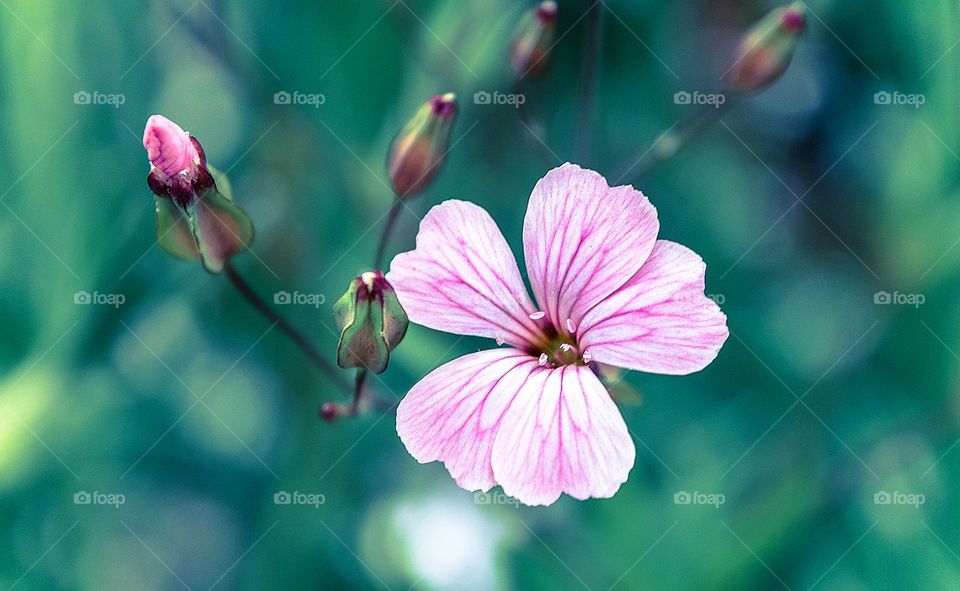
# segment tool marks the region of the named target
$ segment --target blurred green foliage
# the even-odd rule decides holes
[[[326,425],[315,417],[319,403],[344,397],[220,278],[154,247],[154,215],[140,133],[148,115],[161,111],[200,137],[212,164],[230,173],[236,200],[255,220],[258,242],[236,263],[266,297],[277,291],[326,294],[326,305],[283,308],[335,359],[337,337],[329,305],[373,256],[378,226],[391,201],[383,167],[388,141],[417,105],[436,92],[457,91],[462,108],[447,166],[428,192],[409,203],[418,217],[447,197],[473,200],[489,210],[517,253],[528,192],[549,167],[572,158],[586,2],[562,1],[552,67],[544,78],[522,87],[556,162],[546,163],[511,106],[474,105],[474,91],[511,91],[505,51],[522,4],[505,0],[250,3],[224,0],[77,3],[48,0],[7,0],[0,11],[0,304],[0,401],[0,513],[6,542],[0,550],[0,587],[23,589],[491,589],[955,589],[960,578],[958,385],[960,228],[957,7],[954,3],[810,1],[810,27],[786,76],[771,90],[738,106],[699,141],[637,183],[659,208],[663,237],[689,245],[708,261],[707,291],[722,300],[733,333],[714,365],[684,378],[629,374],[644,403],[622,408],[637,441],[637,465],[614,499],[579,503],[566,497],[550,508],[519,508],[457,489],[440,464],[420,466],[403,450],[388,412]],[[739,33],[774,5],[766,2],[611,0],[605,4],[602,58],[589,166],[616,182],[655,138],[689,112],[672,99],[677,91],[714,91]],[[414,327],[375,386],[398,397],[435,365],[490,344]],[[390,252],[411,248],[418,219],[407,210]],[[322,106],[274,104],[280,91],[325,95]],[[124,295],[121,306],[74,304],[77,292]],[[922,294],[923,305],[875,304],[876,293]],[[681,492],[724,495],[720,506],[674,503]],[[884,104],[877,92],[923,94],[923,106]],[[85,104],[81,92],[123,96],[122,105]],[[322,504],[282,504],[284,491]]]

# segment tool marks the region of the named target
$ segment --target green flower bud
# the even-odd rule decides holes
[[[725,78],[730,89],[746,93],[761,91],[777,81],[784,73],[792,60],[799,35],[806,27],[805,7],[800,1],[790,6],[774,10],[752,27],[742,39],[738,47],[736,63]]]
[[[511,46],[510,55],[510,66],[517,79],[535,77],[544,71],[548,63],[548,56],[554,42],[557,8],[556,2],[552,0],[546,0],[525,14],[522,19],[516,36]]]
[[[408,326],[408,317],[399,302],[394,290],[380,272],[366,272],[351,281],[347,291],[334,305],[333,309],[338,327],[341,332],[337,361],[341,368],[365,368],[376,373],[382,373],[387,367],[391,350],[402,341]]]
[[[391,145],[388,158],[388,171],[395,194],[401,199],[416,195],[429,185],[440,168],[449,145],[450,134],[457,115],[456,97],[452,92],[442,95],[433,97],[420,107],[412,119],[404,126]]]

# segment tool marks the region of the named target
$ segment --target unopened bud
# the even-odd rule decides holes
[[[319,417],[329,422],[335,421],[339,416],[339,407],[335,403],[329,402],[324,402],[319,409]]]
[[[799,35],[803,32],[806,26],[805,6],[798,2],[790,6],[774,10],[752,27],[741,40],[736,55],[736,62],[727,76],[727,83],[731,89],[746,93],[760,91],[771,85],[783,75],[792,60]]]
[[[534,77],[542,73],[548,64],[548,56],[554,42],[557,11],[557,3],[552,0],[546,0],[525,14],[522,19],[515,38],[511,46],[510,57],[511,68],[517,79]]]
[[[186,205],[201,188],[214,184],[207,169],[203,150],[198,141],[171,120],[161,115],[153,115],[148,120],[144,131],[143,144],[148,153],[151,169],[148,179],[148,185],[156,195],[173,199],[182,205]]]
[[[388,170],[394,192],[401,199],[413,196],[420,192],[432,181],[442,164],[449,145],[449,139],[457,113],[456,97],[452,92],[433,97],[420,107],[412,119],[404,126],[391,145],[388,158]]]
[[[157,225],[157,241],[164,249],[180,258],[199,260],[209,272],[218,273],[229,258],[248,248],[253,239],[253,225],[246,213],[235,205],[227,192],[219,192],[214,176],[219,174],[208,167],[203,149],[198,141],[174,122],[161,115],[153,115],[147,120],[142,143],[147,151],[151,167],[147,182],[156,199]]]
[[[376,373],[382,373],[388,365],[390,353],[402,340],[407,330],[408,318],[391,286],[380,272],[366,272],[352,280],[347,291],[335,304],[333,310],[341,333],[337,361],[341,368],[365,368]]]

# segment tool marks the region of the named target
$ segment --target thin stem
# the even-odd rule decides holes
[[[397,196],[388,213],[388,216],[382,231],[374,260],[374,268],[379,270],[382,265],[386,250],[387,245],[394,228],[400,212],[404,206],[401,198]]]
[[[311,361],[342,389],[348,392],[352,390],[349,383],[343,380],[336,367],[321,355],[309,340],[287,320],[281,316],[262,299],[239,273],[229,259],[224,266],[225,274],[236,289],[251,305],[255,309],[270,322],[274,324],[311,359]]]
[[[580,83],[578,103],[578,115],[576,135],[575,152],[578,162],[584,163],[590,157],[590,141],[594,99],[596,94],[599,68],[600,64],[600,53],[602,29],[602,3],[598,0],[589,0],[588,11],[587,33],[580,79]]]
[[[554,167],[559,159],[547,145],[545,137],[541,137],[537,135],[538,128],[545,128],[539,117],[535,114],[533,109],[527,102],[528,95],[522,92],[521,81],[517,81],[512,88],[511,94],[524,96],[524,102],[517,105],[517,113],[520,120],[524,127],[523,133],[530,141],[529,142],[539,154],[543,161],[545,166],[549,168]]]
[[[349,412],[351,416],[357,414],[364,390],[364,385],[368,374],[368,370],[362,368],[357,371],[355,382],[355,390],[353,400]]]
[[[633,164],[624,176],[630,174],[631,182],[635,182],[647,174],[654,168],[670,159],[683,148],[691,144],[703,134],[710,126],[718,121],[736,104],[738,97],[734,95],[727,95],[727,100],[719,106],[704,105],[698,111],[678,125],[676,130],[671,129],[659,135],[653,143]]]

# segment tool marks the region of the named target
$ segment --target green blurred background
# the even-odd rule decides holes
[[[960,203],[958,95],[960,16],[956,2],[813,0],[808,30],[787,75],[768,91],[734,109],[694,144],[637,182],[659,209],[663,236],[694,248],[708,263],[707,291],[722,301],[732,334],[715,363],[693,377],[627,376],[643,402],[622,405],[639,453],[628,483],[610,500],[561,500],[547,509],[483,503],[456,487],[440,464],[418,465],[395,434],[393,415],[375,412],[329,425],[316,418],[319,403],[346,398],[219,278],[154,246],[154,215],[140,133],[148,115],[163,112],[200,138],[213,165],[229,171],[237,201],[255,219],[257,242],[236,264],[266,298],[279,291],[325,294],[326,304],[283,308],[334,360],[336,340],[330,305],[372,258],[380,219],[391,203],[383,166],[389,139],[419,104],[433,93],[456,90],[462,107],[447,165],[435,184],[403,214],[390,254],[412,247],[418,217],[447,197],[473,200],[489,210],[517,252],[528,192],[549,167],[573,158],[586,2],[560,0],[559,39],[548,74],[523,89],[552,156],[528,136],[511,106],[474,105],[474,91],[510,92],[505,49],[523,3],[504,0],[321,2],[3,0],[0,4],[0,327],[0,524],[0,589],[777,589],[956,589],[960,574],[960,410],[957,405]],[[690,114],[690,107],[674,104],[676,91],[712,92],[729,64],[735,36],[776,4],[758,0],[606,0],[591,155],[580,162],[616,181],[661,132]],[[491,344],[413,327],[376,388],[390,401],[440,363]],[[274,104],[278,91],[325,95],[321,106]],[[876,92],[923,94],[922,107],[877,103]],[[74,294],[122,294],[124,305],[76,305]],[[123,105],[76,104],[77,92],[123,95]],[[281,491],[323,495],[317,506],[274,503]],[[877,304],[878,292],[923,295],[923,305]],[[674,502],[682,492],[723,495],[720,506]]]

